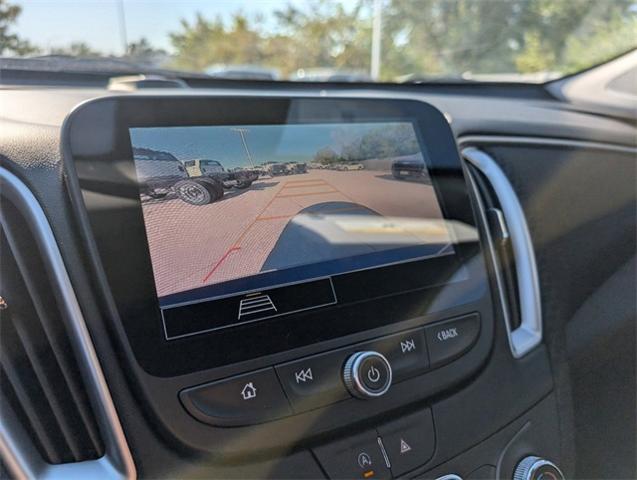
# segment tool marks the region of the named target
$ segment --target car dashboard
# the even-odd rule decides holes
[[[635,123],[562,102],[541,85],[338,85],[237,82],[216,87],[117,93],[95,88],[29,88],[0,90],[0,173],[2,205],[2,382],[1,468],[11,477],[70,476],[240,478],[632,478],[635,474],[635,220],[636,138]]]

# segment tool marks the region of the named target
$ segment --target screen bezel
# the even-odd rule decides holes
[[[392,324],[409,318],[410,305],[423,303],[463,267],[480,249],[478,241],[454,245],[454,254],[353,273],[342,288],[347,295],[347,305],[290,315],[218,332],[211,332],[168,342],[164,337],[137,183],[130,173],[135,171],[128,129],[139,127],[279,124],[292,123],[334,123],[374,121],[411,121],[416,130],[444,218],[476,226],[457,148],[447,121],[439,111],[424,102],[405,100],[298,97],[237,97],[141,96],[100,99],[81,106],[67,120],[68,143],[83,193],[96,243],[121,322],[138,362],[148,373],[159,376],[172,376],[244,361]],[[98,148],[90,147],[84,139],[98,125],[104,135]],[[113,207],[107,197],[115,197],[117,206]],[[247,346],[244,341],[247,335],[251,340]],[[210,349],[211,343],[222,348]],[[356,314],[348,305],[355,305]]]

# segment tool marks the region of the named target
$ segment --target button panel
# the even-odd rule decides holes
[[[234,426],[255,424],[322,407],[351,398],[343,379],[343,368],[348,358],[357,353],[366,351],[377,352],[385,357],[391,368],[389,372],[370,361],[360,365],[359,370],[370,375],[360,374],[360,381],[371,391],[375,391],[380,384],[387,384],[385,376],[389,375],[391,384],[419,375],[430,369],[439,367],[462,355],[474,345],[478,338],[480,330],[480,317],[476,313],[387,336],[323,354],[315,355],[230,378],[186,389],[179,393],[180,399],[186,409],[196,418],[210,424],[224,426]]]
[[[330,478],[343,479],[391,479],[391,473],[389,468],[376,431],[371,430],[361,434],[349,437],[314,449],[315,455]]]
[[[368,431],[361,434],[348,437],[314,449],[317,458],[330,478],[340,479],[345,478],[380,478],[399,477],[427,463],[433,456],[435,449],[435,436],[432,412],[428,408],[418,412],[381,425],[374,431]]]

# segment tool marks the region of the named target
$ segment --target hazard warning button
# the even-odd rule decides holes
[[[400,476],[426,463],[433,456],[435,445],[435,435],[431,411],[427,409],[412,415],[407,416],[380,426],[378,430],[391,465],[391,470],[394,477]]]

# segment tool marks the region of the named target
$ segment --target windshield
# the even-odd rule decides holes
[[[57,62],[57,70],[76,70],[92,61],[93,68],[111,70],[124,65],[141,73],[155,69],[189,72],[230,79],[355,82],[482,81],[544,82],[599,64],[637,46],[637,2],[633,0],[271,0],[252,1],[160,0],[42,1],[0,0],[0,54],[5,62]]]

